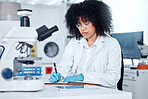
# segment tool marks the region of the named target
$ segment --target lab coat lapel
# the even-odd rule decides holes
[[[104,46],[104,44],[105,40],[103,36],[99,36],[97,39],[97,42],[96,40],[95,44],[97,47],[96,46],[97,50],[95,52],[96,56],[97,54]]]
[[[78,49],[75,55],[74,59],[74,63],[72,71],[72,74],[75,74],[76,73],[76,69],[79,63],[82,56],[83,44],[83,40],[85,39],[82,39],[76,43],[78,43]]]

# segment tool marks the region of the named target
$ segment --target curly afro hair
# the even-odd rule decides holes
[[[99,35],[103,36],[106,33],[110,34],[110,33],[113,29],[112,21],[112,17],[110,9],[110,7],[101,1],[93,0],[86,0],[86,1],[75,4],[72,4],[68,10],[65,16],[66,21],[66,25],[69,31],[69,33],[76,37],[76,39],[80,39],[81,36],[82,38],[82,36],[77,27],[76,28],[76,23],[77,25],[79,21],[79,17],[83,18],[81,19],[83,20],[87,19],[88,20],[94,25],[96,29],[96,33]]]

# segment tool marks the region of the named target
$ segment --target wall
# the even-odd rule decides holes
[[[146,0],[101,0],[104,2],[109,5],[112,11],[113,18],[114,30],[115,33],[126,32],[143,31],[144,31],[144,43],[148,45],[148,27],[147,29],[148,23],[148,10],[147,12],[148,7],[148,5],[147,7],[148,1]]]

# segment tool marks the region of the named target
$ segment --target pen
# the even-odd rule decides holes
[[[56,73],[57,73],[56,64],[55,62],[54,64],[54,68]],[[56,81],[59,82],[59,79]]]
[[[54,68],[56,73],[57,73],[56,64],[55,62],[54,64]]]

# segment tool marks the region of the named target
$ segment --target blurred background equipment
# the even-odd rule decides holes
[[[139,48],[138,47],[138,43],[136,42],[143,42],[143,31],[139,31],[137,32],[133,32],[119,33],[113,33],[112,36],[113,37],[117,39],[120,45],[122,50],[124,60],[125,59],[139,59],[143,56],[141,56],[141,52]]]
[[[49,64],[47,63],[51,64],[54,63],[58,63],[61,57],[65,46],[63,42],[64,40],[65,39],[61,37],[58,37],[54,38],[48,38],[48,39],[43,41],[43,43],[41,42],[42,43],[38,42],[37,44],[38,48],[37,46],[37,56],[39,57],[43,57],[42,63],[43,62],[45,64]]]
[[[43,5],[61,5],[63,3],[77,3],[85,0],[0,0],[2,1],[6,1],[13,2],[11,1],[15,2],[24,3],[34,5],[42,4]]]
[[[21,4],[16,2],[0,2],[0,21],[7,21],[5,20],[10,21],[10,20],[13,21],[19,21],[19,16],[17,14],[17,10],[21,8]]]
[[[137,44],[138,42],[138,47],[140,48],[142,56],[142,58],[147,58],[148,54],[148,45],[146,45],[142,42],[138,41]]]
[[[143,42],[143,31],[137,31],[135,32],[118,33],[115,33],[111,34],[111,36],[117,39],[121,47],[122,52],[123,54],[123,58],[126,59],[131,59],[132,64],[130,65],[133,66],[134,66],[134,62],[133,59],[139,59],[143,57],[141,53],[141,51],[138,46],[138,42],[144,43]]]

